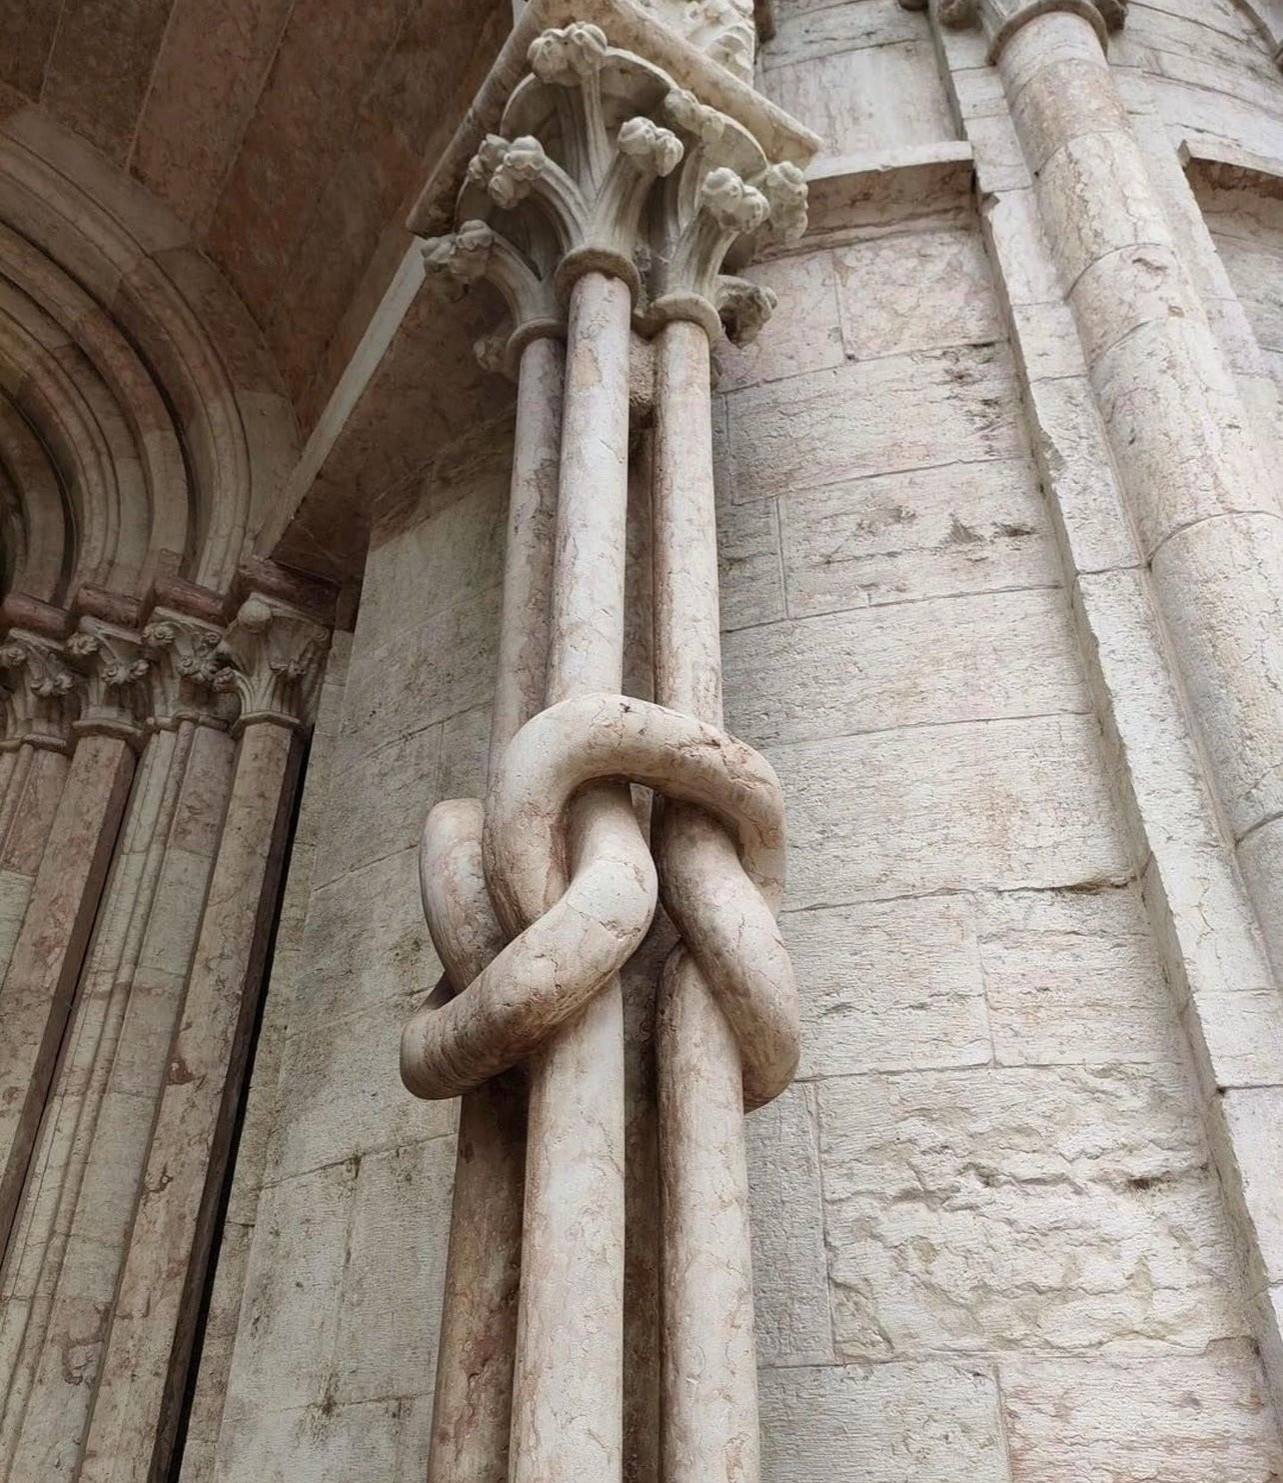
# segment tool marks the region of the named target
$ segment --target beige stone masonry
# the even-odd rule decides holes
[[[1283,1021],[1271,933],[1277,882],[1270,853],[1277,700],[1275,639],[1282,568],[1276,559],[1277,491],[1202,299],[1219,288],[1214,255],[1167,136],[1152,124],[1129,82],[1126,104],[1102,52],[1107,16],[1066,4],[1023,7],[1011,18],[982,7],[988,50],[978,53],[975,34],[941,32],[957,107],[976,147],[986,226],[1007,302],[1044,473],[1068,570],[1146,901],[1200,1077],[1208,1133],[1238,1237],[1258,1335],[1278,1404],[1280,1352],[1269,1288],[1278,1275],[1268,1247],[1272,1218],[1265,1190],[1277,1176],[1277,1141],[1258,1131],[1283,1079]],[[992,102],[994,77],[984,62],[995,63],[1009,114]],[[941,7],[941,22],[975,19]],[[1068,327],[1081,350],[1066,353]]]

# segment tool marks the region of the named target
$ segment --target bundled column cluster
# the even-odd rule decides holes
[[[760,242],[804,230],[806,187],[797,166],[771,162],[742,124],[702,103],[642,57],[611,47],[599,28],[579,22],[536,38],[498,133],[481,143],[458,196],[456,233],[424,244],[428,267],[467,282],[485,278],[503,295],[511,323],[483,353],[517,379],[518,397],[500,651],[487,799],[441,802],[426,822],[420,865],[425,911],[447,978],[403,1033],[402,1078],[421,1097],[464,1096],[430,1478],[509,1478],[519,1481],[621,1476],[624,1195],[623,1025],[618,973],[643,941],[660,900],[681,935],[659,985],[657,1044],[663,1229],[663,1454],[666,1479],[756,1478],[758,1450],[743,1114],[787,1087],[798,1057],[798,998],[776,922],[785,871],[782,790],[767,761],[723,731],[710,399],[712,339],[752,337],[771,313],[773,294],[734,275]],[[630,362],[645,339],[654,357],[652,508],[655,704],[622,695]],[[648,841],[629,794],[636,783],[660,795]],[[515,1067],[529,1068],[528,1096],[501,1079]],[[509,1287],[521,1271],[515,1324]]]

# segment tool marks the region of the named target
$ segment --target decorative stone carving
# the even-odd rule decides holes
[[[328,634],[322,626],[298,610],[282,602],[255,594],[245,599],[215,654],[221,663],[214,684],[219,691],[234,693],[241,708],[233,729],[238,735],[248,725],[268,721],[294,729],[310,724],[321,663],[327,648]]]
[[[156,609],[142,633],[143,648],[150,662],[149,673],[151,714],[148,723],[157,728],[171,729],[180,720],[212,720],[216,701],[216,684],[220,669],[216,653],[220,640],[220,629],[173,610]]]
[[[76,713],[80,698],[75,675],[67,666],[62,646],[35,634],[14,629],[0,641],[0,672],[3,676],[4,736],[0,746],[11,748],[23,743],[59,751],[68,750],[71,721]]]
[[[74,725],[75,731],[117,736],[139,746],[142,738],[142,725],[148,709],[146,678],[150,665],[143,652],[141,634],[97,618],[84,617],[77,631],[66,642],[66,653],[84,676],[85,698],[80,716]]]
[[[668,25],[735,75],[746,80],[752,79],[756,37],[753,5],[747,0],[648,0],[648,6]]]
[[[757,1442],[742,1113],[784,1090],[797,1062],[798,1013],[792,975],[774,920],[783,880],[783,807],[779,785],[766,760],[722,731],[708,345],[727,322],[739,338],[752,338],[774,306],[774,294],[722,271],[728,257],[739,267],[768,231],[791,237],[805,228],[805,183],[796,167],[769,162],[753,135],[585,23],[539,36],[497,132],[483,141],[459,195],[456,233],[424,244],[427,266],[468,283],[486,277],[500,290],[514,325],[503,359],[519,375],[513,498],[488,799],[439,803],[425,824],[420,870],[426,916],[448,980],[403,1033],[402,1077],[422,1097],[472,1094],[518,1063],[532,1062],[521,1281],[509,1433],[503,1377],[487,1374],[483,1395],[440,1389],[429,1479],[491,1477],[506,1470],[513,1483],[620,1474],[623,1211],[622,1024],[617,974],[646,936],[660,895],[684,939],[663,977],[669,1032],[659,1055],[667,1269],[677,1301],[665,1304],[665,1449],[678,1473],[754,1476]],[[634,324],[655,337],[656,477],[657,693],[672,709],[621,696],[630,347]],[[501,1333],[502,1290],[465,1286],[462,1271],[482,1271],[468,1230],[454,1224],[446,1293],[441,1374]],[[536,463],[560,422],[555,531],[518,518]],[[552,569],[545,659],[514,639],[539,617],[539,592],[528,580],[542,552]],[[667,799],[657,834],[658,874],[623,780],[653,788]],[[459,1166],[455,1210],[482,1207],[487,1167],[477,1161]],[[567,302],[565,379],[529,353],[561,333],[560,302]],[[710,1149],[691,1152],[706,1082]],[[487,1227],[506,1227],[499,1204],[520,1199],[509,1183],[493,1202]],[[705,1062],[680,1044],[689,1023]],[[728,1280],[710,1275],[714,1250]]]
[[[1128,0],[937,0],[935,14],[943,26],[958,29],[981,23],[992,41],[999,45],[1018,29],[1037,16],[1057,9],[1083,15],[1102,34],[1121,29],[1125,21]],[[902,8],[919,12],[928,8],[929,0],[900,0]]]

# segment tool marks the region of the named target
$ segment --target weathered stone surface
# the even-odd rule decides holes
[[[981,346],[882,358],[731,393],[727,398],[732,498],[741,501],[829,485],[858,476],[1024,456],[1026,449],[1009,407],[1014,388],[1010,355],[1004,346]],[[913,406],[913,418],[906,423],[904,407]]]
[[[341,1404],[387,1397],[432,1396],[455,1150],[453,1138],[445,1137],[361,1157],[345,1254],[343,1292],[335,1344],[330,1394]],[[406,1324],[407,1312],[414,1313],[414,1324]]]
[[[391,1149],[452,1132],[456,1111],[454,1102],[418,1102],[395,1078],[382,1074],[382,1067],[396,1064],[401,1028],[416,1002],[399,995],[340,1018],[326,1017],[313,1026],[301,1025],[282,1048],[278,1138],[269,1160],[268,1178],[274,1181],[372,1152]]]
[[[833,252],[845,349],[856,360],[957,346],[991,344],[1005,339],[989,263],[980,234],[972,229],[931,230],[868,239]]]
[[[1228,1233],[1182,1072],[1162,1067],[1111,1067],[958,1071],[838,1079],[821,1084],[820,1113],[835,1327],[840,1351],[848,1356],[895,1356],[924,1351],[1201,1349],[1210,1341],[1243,1333],[1245,1320],[1235,1292]]]
[[[718,389],[724,391],[840,365],[845,361],[833,258],[826,252],[792,254],[751,268],[751,279],[776,293],[778,304],[762,334],[743,348],[723,343],[716,356]]]
[[[1088,708],[1064,594],[1050,589],[1007,594],[960,596],[753,628],[727,637],[725,644],[727,686],[733,698],[727,710],[731,731],[761,746],[925,725],[1077,712]],[[926,647],[932,648],[932,664],[924,670],[910,659]],[[832,685],[835,673],[844,676],[841,688]]]
[[[1105,1483],[1132,1483],[1151,1478],[1171,1483],[1270,1483],[1283,1465],[1283,1453],[1262,1384],[1259,1363],[1249,1343],[1216,1344],[1206,1354],[1111,1361],[1102,1357],[1011,1361],[1000,1365],[1003,1420],[1010,1450],[1012,1483],[1042,1483],[1051,1478],[1090,1478]]]
[[[794,908],[985,886],[1000,889],[1100,883],[1125,879],[1130,867],[1100,763],[1096,727],[1092,718],[1071,716],[926,727],[830,742],[778,746],[771,751],[788,799],[791,842],[789,903]]]
[[[759,1362],[768,1365],[824,1364],[834,1362],[827,1269],[822,1230],[823,1212],[814,1089],[797,1085],[748,1120],[748,1153],[752,1218],[756,1339]]]
[[[979,898],[979,947],[995,1053],[1000,1065],[1099,1065],[1123,1062],[1179,1062],[1180,1048],[1175,1011],[1137,889],[1130,886],[1085,892],[1020,892]]]
[[[931,1362],[764,1370],[760,1378],[766,1476],[774,1483],[810,1483],[820,1477],[839,1483],[942,1483],[963,1476],[981,1483],[1008,1483],[995,1378],[988,1371]]]
[[[785,913],[781,922],[802,986],[803,1046],[800,1076],[811,1078],[865,1071],[988,1064],[993,1054],[972,899],[962,894]]]
[[[870,477],[817,489],[792,491],[779,501],[789,608],[795,617],[851,608],[969,592],[1056,585],[1061,576],[1034,470],[1022,459],[942,466]]]

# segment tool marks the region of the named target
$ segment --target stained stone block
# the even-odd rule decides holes
[[[496,665],[498,591],[488,589],[437,613],[416,627],[390,638],[354,666],[346,688],[344,715],[334,762],[336,778],[364,752],[404,734],[417,731],[489,699]]]
[[[1136,887],[1087,892],[1022,892],[978,898],[979,949],[997,1061],[1006,1065],[1082,1065],[1158,1061],[1178,1065],[1181,1051],[1175,1012]]]
[[[955,138],[956,130],[940,80],[931,42],[923,27],[919,39],[831,53],[821,57],[771,68],[762,75],[762,87],[768,97],[824,138],[827,153],[837,156]]]
[[[727,637],[724,650],[729,725],[732,732],[762,746],[921,725],[1086,711],[1088,704],[1064,593],[1048,590],[943,598],[750,629]],[[931,666],[916,665],[912,656],[931,650]]]
[[[754,281],[776,292],[778,304],[763,332],[751,344],[738,348],[726,343],[717,348],[718,386],[721,392],[844,364],[845,355],[840,324],[833,260],[828,252],[797,254],[753,266],[748,275]]]
[[[840,1352],[849,1357],[884,1358],[928,1351],[1057,1350],[1152,1352],[1166,1348],[1193,1350],[1245,1332],[1230,1243],[1218,1192],[1181,1068],[1118,1065],[1104,1068],[990,1069],[837,1079],[820,1084],[821,1143],[835,1328]]]
[[[1012,413],[1014,374],[1009,350],[999,346],[980,346],[882,358],[731,393],[727,400],[733,498],[739,501],[821,487],[857,477],[968,462],[1016,458],[1026,453],[1021,430]],[[905,420],[904,408],[913,406],[913,419]]]
[[[873,238],[836,249],[834,257],[844,340],[848,353],[856,360],[957,346],[989,344],[1005,339],[988,259],[979,231],[964,229],[926,230]]]
[[[355,1160],[308,1173],[264,1190],[251,1249],[240,1324],[222,1430],[223,1441],[234,1445],[241,1427],[250,1435],[258,1432],[264,1416],[325,1399],[332,1377],[333,1351],[347,1251],[347,1237],[358,1168]]]
[[[842,482],[825,488],[794,491],[780,501],[785,574],[790,611],[795,617],[969,592],[1057,585],[1061,573],[1035,471],[1025,458],[969,464],[951,464]]]
[[[233,1434],[225,1427],[220,1437],[214,1483],[237,1483],[249,1477],[256,1483],[351,1483],[355,1480],[413,1478],[424,1469],[431,1424],[431,1399],[418,1397],[390,1397],[357,1404],[338,1405],[331,1400],[316,1405],[261,1414],[255,1426]]]
[[[385,744],[359,754],[331,777],[313,880],[315,886],[323,886],[349,872],[417,845],[424,816],[437,799],[442,727],[433,725],[394,737]]]
[[[781,565],[778,501],[771,499],[734,505],[728,498],[718,503],[718,559],[721,625],[724,633],[759,624],[778,621],[785,616],[784,580]]]
[[[1102,883],[1126,879],[1131,868],[1100,762],[1095,721],[1090,717],[1067,716],[942,726],[771,748],[771,759],[781,777],[789,810],[791,846],[788,900],[791,908],[981,887],[1004,889]]]
[[[396,1396],[432,1397],[455,1158],[455,1139],[446,1137],[362,1158],[357,1179],[347,1250],[340,1317],[334,1353],[332,1394],[342,1403]]]
[[[1249,1342],[1238,1341],[1214,1345],[1206,1354],[1136,1358],[1113,1362],[1101,1356],[1004,1362],[1000,1367],[1003,1419],[1010,1451],[1012,1483],[1046,1483],[1050,1479],[1091,1479],[1093,1483],[1134,1483],[1150,1479],[1171,1483],[1271,1483],[1283,1470],[1283,1453],[1262,1382],[1259,1363]]]
[[[416,999],[392,998],[340,1019],[323,1019],[291,1036],[282,1049],[277,1138],[270,1157],[268,1178],[273,1181],[308,1170],[435,1137],[454,1131],[456,1103],[420,1101],[405,1090],[396,1074],[402,1025],[417,1006]]]
[[[803,1027],[801,1077],[833,1076],[863,1071],[988,1064],[993,1053],[971,898],[964,896],[937,896],[929,898],[785,913],[781,922],[802,992]]]
[[[360,645],[380,644],[476,592],[496,586],[501,580],[509,477],[502,455],[510,450],[492,449],[494,467],[471,479],[462,493],[429,517],[416,520],[394,532],[375,532],[367,564],[357,629]]]
[[[995,1378],[989,1370],[931,1362],[842,1367],[767,1369],[760,1374],[764,1475],[768,1483],[958,1483],[1008,1483]]]
[[[411,996],[432,988],[442,972],[427,931],[418,886],[418,851],[415,845],[324,885],[312,894],[302,938],[301,962],[306,965],[307,981],[301,988],[291,1027],[296,1033],[319,1027],[333,1017],[349,1014],[379,1001],[399,996],[403,1009]]]
[[[756,1341],[759,1363],[782,1365],[831,1363],[835,1359],[829,1307],[829,1291],[822,1230],[822,1196],[813,1088],[796,1085],[748,1120],[748,1155],[751,1198]]]

